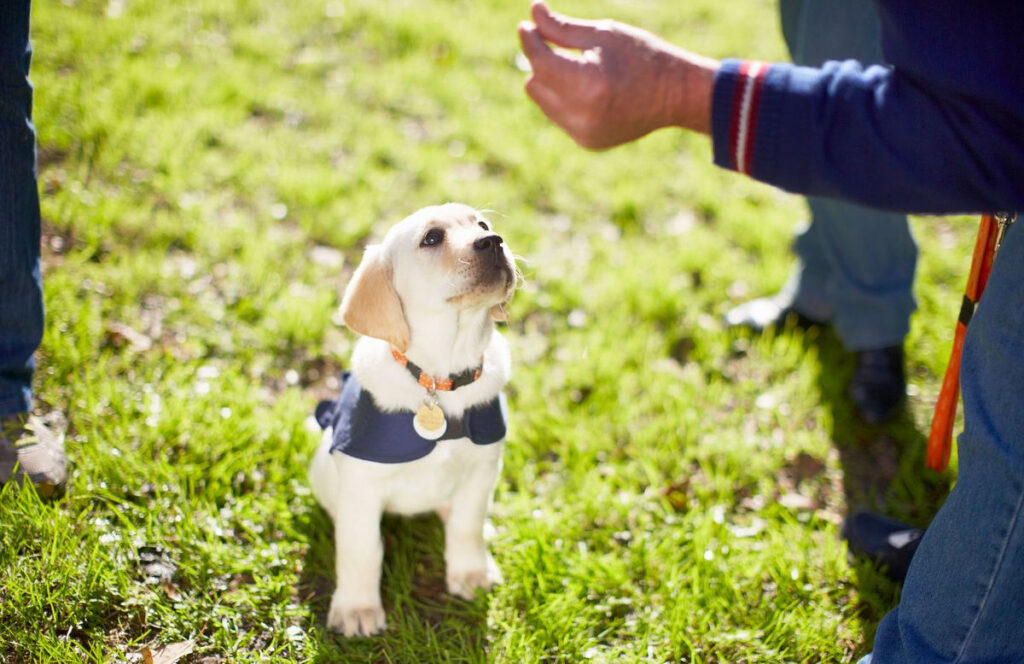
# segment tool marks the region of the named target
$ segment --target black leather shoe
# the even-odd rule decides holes
[[[792,305],[786,302],[778,294],[774,296],[759,298],[745,302],[729,310],[725,316],[725,322],[730,327],[746,327],[755,332],[761,332],[770,327],[782,328],[791,323],[803,329],[823,324],[823,322],[808,317],[795,310]]]
[[[851,554],[871,560],[882,567],[887,576],[901,583],[905,578],[914,554],[925,531],[882,516],[866,512],[860,512],[850,516],[843,522],[842,535],[847,541]]]
[[[896,414],[903,402],[906,389],[906,383],[904,369],[904,354],[902,346],[894,346],[876,350],[856,352],[856,364],[850,387],[850,395],[861,418],[872,425],[886,421]]]

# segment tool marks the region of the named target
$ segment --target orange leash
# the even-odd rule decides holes
[[[937,471],[944,471],[948,466],[952,444],[952,432],[955,422],[960,389],[959,380],[962,350],[967,327],[985,288],[993,263],[995,255],[1006,229],[1014,218],[1009,214],[982,215],[979,231],[972,258],[971,268],[959,317],[956,325],[953,346],[934,414],[928,441],[926,460],[928,466]]]

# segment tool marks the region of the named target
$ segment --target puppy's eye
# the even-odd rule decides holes
[[[444,239],[444,231],[437,228],[433,228],[428,231],[423,238],[420,246],[435,246],[440,244]]]
[[[479,221],[479,225],[482,229],[486,231],[490,230],[490,229],[487,223],[483,221]]]

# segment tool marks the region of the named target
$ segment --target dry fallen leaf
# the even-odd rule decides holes
[[[148,647],[143,648],[142,654],[145,664],[173,664],[186,655],[190,654],[193,650],[195,645],[193,641],[189,640],[166,645],[153,650]]]
[[[168,598],[174,601],[181,601],[182,597],[178,588],[169,578],[164,578],[161,584]]]
[[[795,458],[790,461],[787,469],[798,484],[801,481],[814,478],[823,472],[826,468],[824,461],[813,456],[805,452],[800,452]]]

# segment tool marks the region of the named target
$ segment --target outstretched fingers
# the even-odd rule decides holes
[[[546,42],[534,23],[524,22],[519,24],[518,32],[524,54],[530,62],[534,78],[539,79],[554,87],[564,86],[578,75],[583,59],[577,54],[554,51]]]
[[[523,20],[518,27],[518,33],[523,52],[529,61],[534,72],[548,70],[558,65],[559,56],[550,48],[541,36],[535,24]]]
[[[583,50],[598,45],[599,35],[602,31],[600,22],[577,19],[553,12],[547,6],[542,0],[535,0],[531,7],[531,14],[542,39],[563,47]]]

